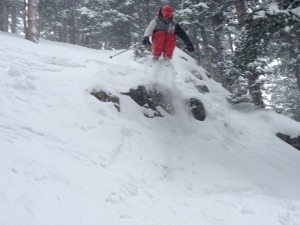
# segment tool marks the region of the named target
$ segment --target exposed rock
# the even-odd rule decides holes
[[[192,113],[195,119],[202,121],[204,121],[206,117],[206,115],[203,103],[198,99],[194,98],[190,98],[187,102],[188,102],[189,109]]]
[[[279,138],[292,146],[297,149],[300,150],[300,136],[293,138],[292,138],[288,135],[281,133],[277,133],[276,136],[279,137]]]
[[[160,107],[170,114],[174,114],[174,108],[172,102],[172,94],[170,90],[162,87],[162,86],[153,87],[148,89],[148,90],[143,86],[138,86],[138,88],[136,89],[132,89],[127,93],[121,93],[130,96],[137,104],[147,109],[152,109],[153,111],[153,115],[152,115],[148,113],[144,113],[145,116],[150,117],[163,117],[163,113],[161,112]]]
[[[188,61],[188,59],[182,56],[180,56],[180,58],[186,61]]]
[[[209,91],[208,87],[205,85],[195,85],[195,86],[198,90],[200,93],[208,93]]]
[[[192,70],[191,73],[197,78],[201,80],[203,79],[200,73],[201,72],[199,72],[196,70]]]
[[[109,93],[107,94],[106,92],[102,91],[92,91],[91,94],[92,95],[96,97],[98,99],[103,102],[113,102],[115,107],[117,108],[118,112],[120,112],[120,102],[119,97],[113,95]]]
[[[125,93],[120,93],[122,94],[130,96],[137,104],[144,108],[143,112],[145,116],[150,118],[157,117],[164,117],[167,113],[173,115],[175,114],[175,110],[172,101],[172,94],[171,90],[163,86],[159,85],[154,85],[147,88],[144,86],[139,86],[135,89],[130,89],[130,91]],[[195,119],[202,121],[204,120],[206,116],[204,107],[202,102],[198,99],[194,98],[191,98],[186,101],[188,106],[188,110],[190,110]],[[118,111],[120,112],[120,98],[109,93],[102,91],[94,91],[90,93],[101,101],[104,102],[113,102]]]
[[[195,84],[198,82],[196,80],[191,77],[187,77],[185,80],[185,83],[191,83]]]

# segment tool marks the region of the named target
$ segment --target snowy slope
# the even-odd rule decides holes
[[[248,105],[233,107],[226,102],[227,92],[217,83],[205,76],[203,69],[199,68],[189,56],[176,48],[171,68],[160,64],[152,65],[149,58],[144,62],[134,61],[130,51],[112,59],[108,58],[119,51],[95,50],[42,40],[38,45],[8,34],[0,32],[0,225],[134,225],[300,225],[300,152],[277,138],[275,134],[280,132],[294,136],[300,135],[300,124],[275,113],[258,110]],[[174,103],[176,107],[176,114],[150,119],[144,116],[141,108],[128,96],[119,94],[139,85],[152,85],[157,83],[172,89]],[[197,97],[203,101],[207,115],[205,121],[201,122],[196,120],[183,109],[182,98]],[[121,113],[111,103],[102,103],[89,93],[93,90],[103,90],[119,96],[121,103]],[[211,92],[201,95],[190,80],[208,87]],[[203,80],[194,79],[193,69],[202,74]]]

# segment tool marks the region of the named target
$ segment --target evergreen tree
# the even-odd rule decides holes
[[[211,23],[208,19],[209,10],[209,6],[205,3],[194,0],[185,1],[179,5],[179,9],[176,13],[179,19],[182,26],[187,32],[190,37],[191,41],[197,46],[202,46],[202,49],[195,48],[198,54],[197,59],[198,57],[199,63],[203,61],[206,62],[202,64],[206,69],[211,77],[215,78],[214,73],[212,57],[212,53],[214,49],[212,48],[213,44],[211,42],[213,34],[212,30],[210,28]]]
[[[269,76],[266,82],[265,91],[268,95],[268,99],[269,107],[273,108],[277,112],[283,114],[296,120],[300,122],[300,93],[298,89],[294,75],[290,73],[288,68],[286,68],[286,71],[283,71],[282,65],[277,65],[273,67],[275,69],[274,73]],[[285,61],[281,63],[286,63]]]
[[[249,83],[249,92],[253,100],[256,105],[263,106],[263,100],[262,100],[260,76],[265,74],[265,67],[275,59],[281,59],[281,60],[287,56],[290,62],[289,65],[292,69],[296,78],[299,66],[298,55],[299,57],[299,48],[291,48],[291,46],[295,46],[299,32],[299,19],[293,14],[293,8],[298,7],[296,3],[287,4],[287,1],[280,1],[276,2],[273,2],[260,8],[246,18],[244,22],[245,30],[241,36],[240,43],[235,53],[234,64],[234,69],[240,74],[238,75],[248,79]],[[289,45],[289,49],[285,47]]]

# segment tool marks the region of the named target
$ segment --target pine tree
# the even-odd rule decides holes
[[[216,79],[215,74],[213,67],[212,53],[214,49],[212,48],[213,44],[211,42],[213,33],[209,26],[210,22],[208,19],[209,7],[206,3],[193,0],[190,1],[185,1],[179,5],[179,9],[176,13],[180,20],[183,27],[187,32],[190,37],[192,42],[197,46],[201,45],[202,49],[195,48],[198,54],[199,64],[202,59],[205,63],[203,64],[209,74],[212,78]]]
[[[266,74],[265,70],[270,63],[276,59],[279,63],[277,70],[283,73],[288,67],[290,73],[294,74],[298,84],[299,70],[299,47],[295,48],[297,45],[297,37],[299,37],[299,17],[294,13],[293,9],[299,8],[299,2],[277,1],[261,7],[244,20],[245,29],[240,38],[240,42],[235,53],[234,63],[234,67],[233,71],[240,76],[248,79],[249,83],[249,92],[255,104],[260,106],[264,105],[262,100],[260,76]],[[269,66],[269,69],[275,69]]]
[[[286,68],[286,71],[283,71],[282,65],[275,65],[274,68],[274,72],[267,79],[265,87],[265,91],[269,97],[267,101],[270,108],[272,108],[277,112],[283,114],[296,120],[300,122],[300,93],[297,86],[294,75],[290,73],[288,68]],[[281,63],[286,63],[285,61]]]

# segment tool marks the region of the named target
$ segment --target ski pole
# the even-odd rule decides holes
[[[142,44],[138,43],[137,45],[134,45],[118,53],[114,55],[110,56],[111,59],[116,56],[121,54],[127,51],[135,48],[140,46]]]

